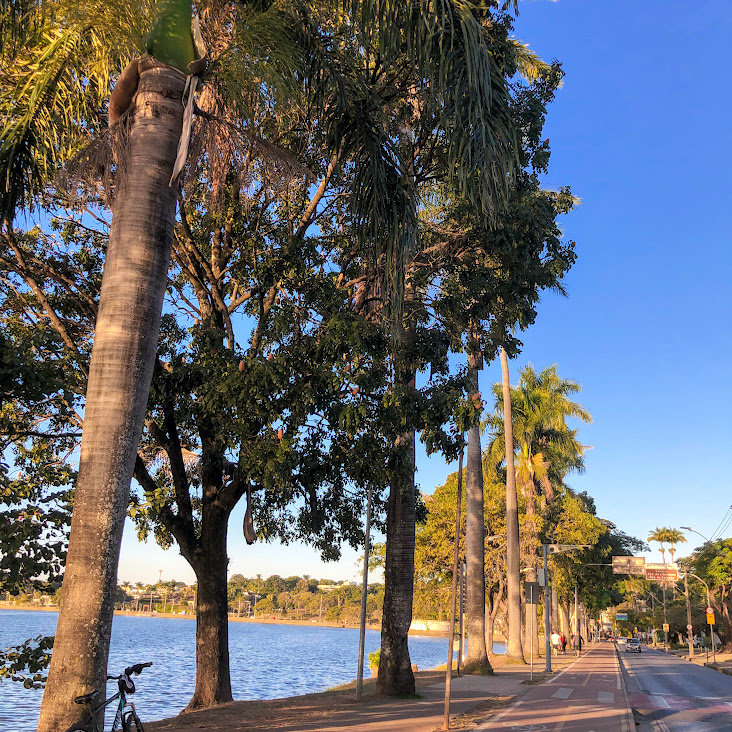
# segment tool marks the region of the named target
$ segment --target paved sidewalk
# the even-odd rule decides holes
[[[630,714],[618,659],[614,647],[609,643],[600,643],[562,672],[545,683],[533,688],[509,709],[493,717],[481,726],[477,730],[498,730],[562,732],[630,732]]]
[[[273,700],[271,709],[253,719],[249,712],[252,704],[267,706],[267,702],[234,702],[209,709],[190,713],[145,725],[153,732],[191,732],[204,729],[210,732],[355,732],[432,732],[443,728],[445,681],[441,680],[419,688],[419,699],[397,699],[372,696],[359,705],[352,700],[352,692],[328,708],[319,707],[314,703],[320,695],[307,695],[286,700]],[[524,695],[535,690],[536,686],[528,685],[529,667],[504,665],[496,668],[493,676],[462,676],[453,678],[451,688],[451,729],[474,730],[491,716],[499,713]],[[556,679],[562,669],[576,663],[575,657],[568,655],[552,658]],[[544,658],[535,660],[534,684],[542,683]],[[281,710],[277,701],[286,704]]]

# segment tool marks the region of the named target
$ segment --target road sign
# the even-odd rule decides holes
[[[538,604],[540,596],[539,582],[530,582],[528,581],[524,583],[525,597],[527,603],[532,604]]]
[[[540,587],[547,587],[547,578],[545,570],[543,568],[539,568],[537,573],[538,575],[538,583]]]
[[[707,624],[712,625],[716,624],[715,623],[715,618],[714,613],[707,613],[706,616],[706,620]]]
[[[687,624],[686,627],[689,631],[693,630],[693,626],[691,624]]]
[[[646,563],[645,568],[645,579],[650,581],[663,582],[674,582],[678,581],[678,566],[676,563],[660,564]]]
[[[628,619],[628,614],[626,613],[616,613],[616,620],[621,621],[627,621]]]
[[[575,549],[592,548],[593,545],[580,545],[558,544],[548,544],[548,552],[549,554],[568,551]]]
[[[665,623],[664,623],[662,627],[663,627],[664,632],[668,632],[669,630],[669,624]]]
[[[708,614],[712,614],[714,613],[714,609],[710,606],[709,605],[706,609],[706,613]]]
[[[645,568],[645,557],[621,556],[613,556],[612,559],[613,574],[632,574],[643,575]]]

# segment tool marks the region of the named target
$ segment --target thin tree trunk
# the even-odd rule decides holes
[[[402,434],[396,441],[396,459],[387,507],[387,544],[384,577],[384,597],[382,615],[381,648],[377,685],[380,695],[410,695],[415,693],[415,684],[408,647],[408,632],[412,618],[416,513],[416,489],[414,481],[415,457],[415,436],[413,431]]]
[[[568,638],[570,637],[570,630],[569,611],[568,602],[564,599],[559,599],[559,606],[561,629],[562,633]]]
[[[196,684],[194,694],[185,711],[212,706],[232,700],[230,677],[228,635],[227,538],[228,512],[211,507],[204,514],[200,544],[193,563],[198,585],[196,631]]]
[[[121,539],[131,480],[151,382],[174,225],[176,191],[168,186],[182,126],[185,75],[150,58],[140,61],[140,79],[123,156],[103,278],[86,399],[84,425],[67,562],[63,586],[63,601],[38,727],[39,732],[54,732],[88,719],[88,706],[72,704],[73,697],[95,690],[104,691]]]
[[[512,413],[508,361],[505,349],[501,348],[500,353],[502,372],[504,427],[506,450],[506,526],[507,552],[507,621],[508,627],[507,650],[507,659],[515,663],[524,662],[521,638],[520,567],[520,554],[517,489],[516,488],[513,443]]]
[[[468,648],[464,669],[466,673],[493,673],[488,658],[485,637],[486,628],[485,617],[485,541],[484,496],[481,444],[480,439],[480,428],[477,424],[468,431],[467,463],[466,468],[466,550],[467,596],[466,600],[467,618]],[[477,402],[479,397],[478,371],[481,365],[480,351],[469,353],[468,362],[469,400]]]

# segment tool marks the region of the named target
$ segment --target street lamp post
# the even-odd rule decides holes
[[[713,652],[713,661],[716,665],[716,648],[714,640],[714,625],[709,622],[710,634],[710,640]],[[690,576],[694,577],[703,583],[706,589],[707,601],[707,607],[710,608],[712,607],[711,603],[709,587],[707,583],[695,574],[688,572]],[[704,539],[706,543],[712,544],[712,541],[699,532],[687,526],[682,526],[681,529],[697,534]],[[732,509],[731,505],[729,509]]]
[[[548,572],[548,558],[549,554],[564,552],[576,549],[591,548],[593,545],[576,545],[542,544],[543,559],[544,601],[544,621],[546,672],[552,673],[551,660],[551,639],[550,596],[550,586]]]
[[[685,569],[684,574],[684,586],[687,621],[687,630],[689,650],[689,657],[693,658],[694,654],[693,641],[693,628],[691,614],[687,572]]]
[[[708,584],[700,577],[694,573],[688,572],[688,575],[693,577],[697,579],[704,584],[706,592],[707,602],[707,607],[711,607],[710,593]],[[714,627],[712,623],[709,623],[710,633],[710,639],[712,647],[713,653],[713,660],[716,665],[716,648],[714,640]]]

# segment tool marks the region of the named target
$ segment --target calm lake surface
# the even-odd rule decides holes
[[[232,690],[235,699],[271,699],[322,691],[355,678],[358,653],[358,629],[348,629],[231,622],[229,628]],[[131,663],[153,661],[154,665],[135,678],[137,690],[133,700],[143,722],[174,716],[183,709],[193,694],[195,679],[195,620],[115,615],[108,668],[110,674],[120,673]],[[0,732],[35,732],[43,690],[27,690],[17,683],[3,680],[0,684]],[[0,648],[5,649],[37,634],[50,635],[56,630],[57,614],[53,612],[0,610]],[[411,636],[409,642],[411,660],[421,669],[433,668],[445,662],[447,639]],[[378,631],[366,631],[366,653],[376,650],[381,643]],[[504,653],[503,643],[493,646],[496,653]],[[367,667],[365,677],[371,676]]]

